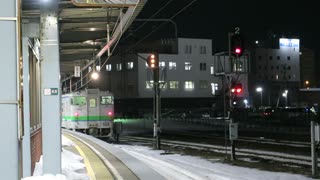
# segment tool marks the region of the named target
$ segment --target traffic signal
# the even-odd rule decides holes
[[[231,37],[231,52],[237,55],[237,57],[239,57],[243,54],[244,50],[243,44],[243,40],[240,34],[233,34]]]
[[[156,54],[150,54],[147,58],[147,63],[150,68],[158,68],[158,66],[159,62]]]
[[[243,90],[242,88],[242,84],[239,83],[235,85],[231,90],[232,93],[241,94]]]

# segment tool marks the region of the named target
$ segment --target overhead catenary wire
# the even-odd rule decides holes
[[[128,48],[126,52],[127,52],[134,48],[135,47],[147,38],[152,34],[159,29],[165,24],[168,22],[164,22],[162,23],[156,28],[146,35],[132,46],[129,48]],[[171,20],[182,12],[198,0],[194,0],[185,6],[180,10],[172,16],[169,19]]]

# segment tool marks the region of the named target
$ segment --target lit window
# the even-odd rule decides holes
[[[279,75],[276,75],[276,80],[280,79],[279,78]]]
[[[159,62],[159,67],[165,67],[165,62]]]
[[[215,73],[214,70],[214,66],[212,64],[210,67],[210,74],[214,74]]]
[[[111,64],[107,64],[106,67],[106,71],[111,71],[112,69],[112,68]]]
[[[146,89],[149,89],[153,88],[153,81],[146,81]]]
[[[200,63],[200,71],[206,71],[206,63]]]
[[[121,71],[122,69],[122,64],[120,63],[115,65],[117,66],[116,67],[117,71]]]
[[[203,89],[209,88],[208,87],[208,81],[206,80],[200,80],[199,83],[200,88]]]
[[[179,87],[178,88],[179,82],[177,81],[169,81],[169,88],[172,89],[178,89]]]
[[[211,83],[212,94],[215,95],[216,95],[218,88],[218,84],[216,83]]]
[[[127,69],[133,69],[133,62],[127,62]]]
[[[96,66],[96,71],[100,72],[101,67],[100,66]]]
[[[185,89],[188,90],[193,90],[194,88],[194,82],[192,81],[185,81]]]
[[[176,70],[176,62],[169,62],[169,70]]]
[[[166,89],[167,87],[167,86],[166,82],[162,81],[159,81],[159,88],[162,89]]]
[[[191,62],[185,62],[185,70],[191,70],[192,65]]]

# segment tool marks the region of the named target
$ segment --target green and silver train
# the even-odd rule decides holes
[[[67,94],[63,94],[61,102],[62,106],[62,128],[70,129],[92,135],[98,137],[113,137],[114,107],[114,97],[112,93],[108,91],[104,91],[97,89],[86,89],[81,91],[72,92]]]

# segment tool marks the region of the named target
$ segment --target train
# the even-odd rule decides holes
[[[114,96],[111,92],[98,89],[86,89],[78,91],[67,93],[62,95],[61,102],[62,113],[61,117],[62,121],[61,124],[62,128],[69,129],[98,137],[113,137],[114,135],[113,129],[114,123]]]

